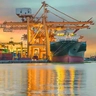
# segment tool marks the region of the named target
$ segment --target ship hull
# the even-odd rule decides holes
[[[51,47],[52,57],[52,62],[66,62],[75,63],[79,63],[84,62],[84,53],[86,50],[86,42],[82,42],[74,41],[76,42],[68,41],[61,41],[57,42],[51,43]]]
[[[80,63],[84,62],[84,61],[83,57],[72,56],[66,55],[68,56],[53,56],[52,59],[53,62],[63,62],[68,63],[66,62],[71,63]]]

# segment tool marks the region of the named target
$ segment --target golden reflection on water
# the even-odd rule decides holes
[[[84,79],[85,73],[83,69],[76,69],[75,67],[71,67],[71,66],[67,68],[65,66],[48,64],[20,64],[14,65],[16,64],[10,65],[12,64],[5,65],[1,64],[3,65],[0,65],[0,96],[82,96],[82,88],[84,84]]]
[[[60,66],[56,66],[53,68],[52,69],[50,64],[48,68],[48,65],[44,66],[46,67],[41,67],[37,68],[35,65],[29,65],[27,66],[31,66],[31,67],[28,68],[28,96],[80,96],[79,90],[80,90],[83,80],[84,75],[83,72],[85,70],[77,70],[73,67],[71,67],[67,69],[63,66],[64,67]],[[34,66],[36,67],[31,68],[33,67],[32,66]]]
[[[27,69],[22,67],[18,65],[13,65],[7,64],[9,65],[5,64],[0,64],[0,96],[19,96],[23,95],[24,96],[28,96],[26,95],[27,87]]]
[[[66,90],[64,90],[65,77],[65,68],[59,67],[61,66],[56,66],[57,79],[56,81],[57,81],[58,90],[57,88],[58,93],[58,96],[62,96],[60,93]]]

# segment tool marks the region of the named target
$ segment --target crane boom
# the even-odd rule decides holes
[[[77,29],[72,33],[76,33],[79,29]],[[91,20],[93,18],[90,18],[87,22]],[[85,24],[84,24],[80,27],[84,27]]]

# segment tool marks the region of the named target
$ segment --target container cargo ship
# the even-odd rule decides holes
[[[79,63],[84,61],[84,53],[86,50],[86,42],[80,42],[79,39],[80,39],[84,36],[79,36],[75,34],[71,33],[66,34],[62,33],[58,33],[58,35],[57,33],[55,37],[56,41],[57,42],[51,42],[50,47],[51,47],[52,57],[52,61],[55,62],[67,62],[76,63],[74,62]]]

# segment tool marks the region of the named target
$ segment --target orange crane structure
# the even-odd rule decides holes
[[[58,32],[64,30],[69,30],[67,29],[73,30],[73,33],[76,33],[79,29],[83,29],[85,28],[90,29],[89,25],[91,24],[92,25],[94,24],[92,20],[91,19],[93,18],[91,18],[87,21],[80,21],[60,11],[56,9],[48,4],[47,4],[44,2],[46,1],[42,2],[42,6],[40,8],[36,13],[37,14],[31,15],[33,14],[28,14],[26,13],[30,13],[30,9],[28,9],[23,15],[22,10],[24,13],[23,9],[20,9],[19,13],[17,12],[18,14],[16,15],[22,19],[22,22],[4,22],[4,23],[0,25],[1,28],[3,28],[3,31],[10,31],[19,29],[22,30],[24,29],[25,30],[27,29],[27,57],[31,58],[35,55],[36,55],[41,59],[45,59],[43,58],[50,60],[51,58],[50,46],[50,42],[55,42],[54,33],[56,31]],[[74,21],[69,21],[54,13],[47,9],[49,8],[49,7],[58,12],[64,15],[73,20]],[[62,20],[63,21],[59,21],[59,22],[55,20],[56,21],[48,21],[48,13],[50,13],[56,16]],[[36,17],[38,13],[42,10],[43,7],[43,12],[40,17]]]

